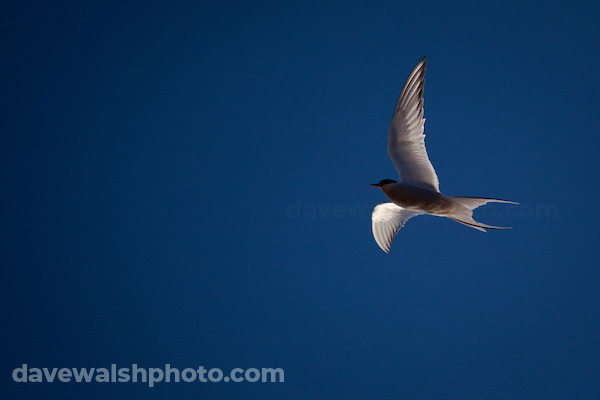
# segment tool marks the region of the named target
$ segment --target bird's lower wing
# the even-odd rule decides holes
[[[395,235],[406,222],[409,219],[422,213],[405,209],[393,203],[382,203],[375,207],[372,214],[372,229],[375,240],[381,249],[387,253],[390,251],[392,241]]]

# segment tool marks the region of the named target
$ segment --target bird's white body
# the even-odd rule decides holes
[[[459,197],[447,196],[439,191],[439,181],[425,148],[423,97],[425,68],[427,64],[424,57],[417,64],[407,79],[397,103],[388,134],[388,154],[396,168],[399,176],[399,182],[387,179],[372,185],[379,187],[392,203],[380,203],[374,210],[372,216],[372,228],[376,242],[385,252],[389,252],[392,240],[397,232],[409,218],[423,214],[447,217],[470,227],[483,231],[487,228],[496,229],[508,229],[488,225],[472,220],[473,209],[491,202],[518,204],[510,201],[489,198]]]
[[[459,203],[453,200],[452,197],[444,195],[443,193],[414,186],[399,182],[383,185],[381,189],[386,196],[395,204],[403,208],[421,213],[439,216],[445,216],[457,211],[462,207]]]

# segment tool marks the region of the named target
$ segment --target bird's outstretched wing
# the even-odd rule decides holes
[[[396,234],[408,219],[421,214],[420,212],[412,211],[403,208],[393,203],[382,203],[375,207],[372,214],[372,229],[375,240],[379,246],[384,252],[388,253],[391,247],[392,240]]]
[[[423,105],[424,77],[427,63],[424,56],[416,65],[405,83],[398,100],[388,133],[388,154],[396,168],[401,182],[415,186],[439,192],[439,181],[434,169],[428,157],[425,146],[424,123],[425,123]]]

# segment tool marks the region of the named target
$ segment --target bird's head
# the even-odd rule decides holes
[[[380,188],[389,184],[397,183],[396,181],[389,179],[383,179],[379,183],[369,184],[372,186],[378,187]]]

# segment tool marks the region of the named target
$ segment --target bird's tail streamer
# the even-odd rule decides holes
[[[453,197],[453,199],[462,206],[460,210],[447,216],[455,221],[465,225],[484,232],[488,229],[512,229],[509,227],[501,227],[489,225],[476,221],[472,218],[473,210],[479,207],[491,202],[513,204],[520,204],[515,202],[505,200],[489,198],[463,197]]]

